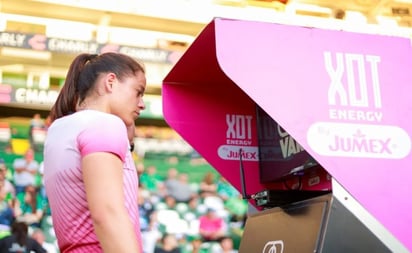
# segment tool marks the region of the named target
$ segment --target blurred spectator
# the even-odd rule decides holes
[[[202,198],[209,196],[216,196],[217,194],[217,183],[216,185],[214,174],[211,172],[206,172],[199,186],[199,193]]]
[[[151,165],[147,167],[146,167],[144,172],[141,174],[140,179],[140,184],[145,187],[145,188],[151,192],[156,192],[158,189],[159,184],[163,182],[163,181],[160,175],[157,174],[157,170],[155,166]]]
[[[25,191],[17,194],[17,200],[14,207],[15,215],[17,221],[24,222],[29,225],[35,227],[40,227],[41,221],[43,217],[44,213],[44,201],[41,197],[37,192],[34,186],[28,185],[30,186],[26,186]]]
[[[39,166],[38,173],[38,177],[35,185],[38,192],[43,199],[45,199],[47,198],[46,194],[46,190],[45,189],[43,175],[44,177],[44,162],[42,161]]]
[[[206,214],[200,216],[199,219],[199,233],[203,240],[204,241],[217,241],[221,238],[226,235],[227,226],[224,219],[218,216],[216,210],[212,208],[208,208]]]
[[[3,189],[5,193],[5,200],[9,202],[9,205],[15,199],[16,195],[16,191],[14,186],[7,178],[7,176],[8,170],[5,163],[3,159],[0,159],[0,183],[2,183]]]
[[[199,237],[195,237],[197,238],[193,238],[190,242],[190,244],[188,248],[185,253],[209,253],[209,251],[208,247],[203,247],[203,242],[201,238]]]
[[[9,229],[14,220],[14,213],[9,203],[6,199],[6,194],[7,194],[4,188],[4,182],[0,182],[0,230],[4,231],[5,230]]]
[[[151,213],[150,218],[149,224],[147,229],[141,232],[143,249],[143,253],[153,253],[156,246],[156,243],[161,239],[162,235],[162,234],[159,230],[159,224],[157,218],[157,212],[156,210]]]
[[[36,175],[38,172],[39,167],[39,163],[34,159],[34,150],[30,147],[26,152],[24,158],[16,158],[13,163],[14,171],[14,182],[16,191],[16,195],[17,194],[24,191],[25,187],[29,185],[35,185],[36,181]]]
[[[225,203],[225,207],[226,209],[229,213],[229,221],[230,223],[238,228],[243,227],[247,217],[248,207],[248,201],[244,199],[242,195],[239,192],[238,195],[234,197],[229,198]]]
[[[29,140],[31,148],[35,149],[36,146],[34,142],[33,131],[33,130],[38,129],[46,129],[45,123],[44,122],[39,113],[35,113],[30,121],[29,130]]]
[[[51,243],[47,242],[45,236],[44,232],[39,228],[35,229],[34,229],[31,235],[31,237],[37,241],[47,252],[48,253],[57,253],[57,249],[56,246]]]
[[[235,197],[236,197],[239,195],[239,191],[232,185],[222,176],[220,176],[218,181],[217,184],[217,194],[225,201],[230,198]]]
[[[164,234],[159,245],[155,247],[154,253],[180,253],[182,252],[179,246],[178,241],[175,235],[173,234]]]
[[[177,179],[174,179],[166,181],[165,184],[167,191],[167,193],[175,198],[177,202],[182,202],[187,203],[195,193],[192,191],[192,187],[190,185],[188,181],[188,176],[186,173],[182,173],[177,175]]]
[[[175,210],[176,206],[176,202],[177,203],[175,198],[174,197],[170,195],[166,195],[164,198],[164,201],[166,205],[166,209],[168,209]]]
[[[45,123],[43,119],[42,119],[40,114],[39,113],[35,113],[30,121],[30,122],[29,128],[31,129],[36,128],[43,128],[45,127]]]
[[[51,123],[51,117],[52,116],[48,115],[45,120],[44,123],[44,127],[46,130],[50,127]]]
[[[164,188],[166,196],[167,195],[169,195],[169,189],[173,187],[177,181],[177,178],[178,172],[176,168],[172,167],[167,170],[167,174],[165,179],[163,180],[162,184]]]
[[[141,180],[141,175],[144,173],[145,169],[144,163],[143,162],[140,162],[136,163],[136,169],[139,177]],[[140,183],[139,185],[141,185]]]
[[[198,218],[205,213],[206,213],[207,207],[200,203],[201,202],[198,196],[193,196],[189,201],[187,205],[187,210],[180,216],[190,224],[194,224],[198,222]],[[193,234],[198,234],[198,228],[195,228],[197,229],[193,231]]]
[[[179,163],[179,158],[176,156],[170,156],[169,158],[168,156],[167,163],[171,165],[175,165]]]
[[[150,217],[153,211],[154,211],[154,207],[150,200],[146,198],[145,194],[140,194],[142,193],[138,194],[138,205],[139,211],[140,227],[141,231],[144,231],[149,229],[150,221]]]
[[[238,253],[238,252],[234,247],[233,239],[232,238],[228,236],[223,236],[219,241],[219,247],[213,249],[211,253]]]
[[[36,184],[36,188],[38,196],[39,195],[43,205],[43,209],[45,213],[45,215],[50,215],[51,213],[51,212],[46,191],[44,183],[44,163],[43,161],[40,163],[38,177]]]
[[[0,240],[0,252],[14,252],[29,253],[33,252],[38,253],[47,253],[47,251],[35,240],[29,236],[28,231],[28,225],[23,222],[14,222],[11,227],[11,235],[4,237]]]

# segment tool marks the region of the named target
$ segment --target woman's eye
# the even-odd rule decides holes
[[[139,98],[143,97],[144,93],[145,92],[142,92],[138,91],[137,93],[137,97],[141,97]]]

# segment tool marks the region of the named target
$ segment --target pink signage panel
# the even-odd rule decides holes
[[[275,119],[335,178],[368,210],[385,226],[411,250],[412,242],[409,238],[412,233],[412,212],[411,189],[407,180],[412,174],[411,166],[412,162],[410,134],[412,130],[412,123],[409,119],[412,103],[410,99],[412,76],[408,74],[407,66],[412,66],[412,54],[410,40],[401,38],[271,24],[240,21],[216,20],[216,47],[218,61],[223,71],[243,90]]]

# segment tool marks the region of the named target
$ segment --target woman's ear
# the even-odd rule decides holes
[[[115,74],[113,73],[109,73],[105,76],[104,80],[104,84],[105,88],[108,92],[112,92],[113,88],[113,84],[117,81],[117,78]]]

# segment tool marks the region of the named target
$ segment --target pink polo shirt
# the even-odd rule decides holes
[[[137,173],[129,147],[126,127],[122,120],[114,115],[92,110],[85,110],[57,119],[50,127],[47,134],[44,151],[44,181],[50,205],[53,224],[61,253],[76,253],[103,252],[94,230],[90,213],[88,207],[82,173],[81,160],[85,155],[95,152],[109,152],[115,154],[124,162],[123,173],[125,204],[135,229],[136,235],[141,246],[139,217],[137,200],[138,178]]]

